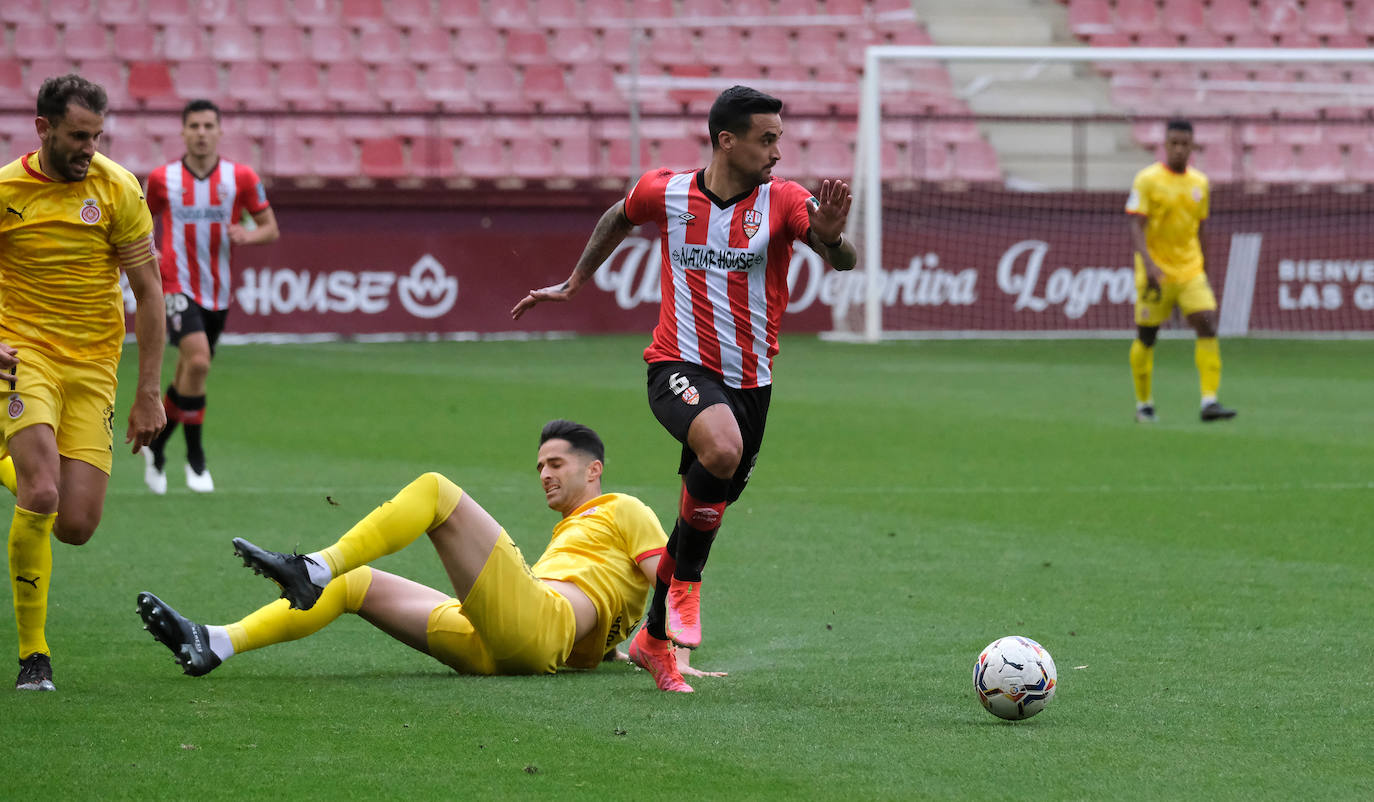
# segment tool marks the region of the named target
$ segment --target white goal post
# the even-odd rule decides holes
[[[1224,335],[1374,337],[1374,49],[1344,49],[873,46],[866,51],[857,134],[850,234],[859,246],[861,266],[841,284],[834,307],[834,337],[867,341],[898,338],[1116,336],[1130,329],[1134,290],[1124,208],[1132,171],[1148,166],[1158,151],[1144,139],[1171,117],[1186,117],[1207,134],[1202,169],[1212,177],[1213,197],[1207,252]],[[960,174],[960,143],[936,152],[918,141],[942,121],[1000,160],[995,175]],[[1020,174],[1003,147],[990,147],[998,127],[1015,141],[1064,139],[1068,155],[1047,173],[1064,177],[1059,186],[1037,174],[1034,153],[1021,153]],[[953,77],[953,103],[937,109],[909,101],[921,66],[939,65]],[[1076,78],[1098,102],[1062,103]],[[955,162],[953,169],[916,164],[932,153]],[[989,100],[999,82],[1010,101]],[[1040,90],[1039,76],[1063,79]]]

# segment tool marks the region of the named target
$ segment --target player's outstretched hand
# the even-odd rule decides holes
[[[674,647],[679,670],[684,676],[705,677],[723,677],[728,676],[728,672],[718,671],[703,671],[690,666],[690,658],[691,650],[679,647]],[[613,662],[632,662],[626,652],[616,648],[612,657],[609,653],[606,660]]]
[[[0,342],[0,381],[7,381],[12,382],[16,380],[13,370],[19,363],[17,356],[17,350],[13,347]]]
[[[531,290],[511,311],[512,318],[517,320],[527,311],[539,303],[547,301],[558,302],[564,302],[570,299],[573,293],[568,282],[565,282],[540,289]]]
[[[809,220],[812,231],[824,242],[835,242],[840,239],[852,204],[852,197],[848,184],[840,180],[824,180],[815,196],[816,203],[807,203]]]
[[[150,394],[139,393],[130,411],[125,443],[133,443],[132,453],[137,454],[144,447],[148,446],[166,424],[166,413],[160,397],[156,393]]]

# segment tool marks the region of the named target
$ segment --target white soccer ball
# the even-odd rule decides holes
[[[1041,711],[1054,696],[1057,682],[1057,671],[1051,655],[1037,642],[1021,636],[1009,636],[995,640],[983,649],[976,661],[973,672],[973,686],[983,707],[1001,719],[1020,720],[1032,717]]]

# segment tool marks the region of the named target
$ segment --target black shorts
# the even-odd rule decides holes
[[[771,395],[771,386],[748,389],[731,388],[725,384],[721,375],[696,364],[681,362],[659,362],[649,364],[647,378],[649,404],[659,423],[683,445],[679,474],[684,474],[697,457],[687,445],[688,432],[696,416],[714,404],[723,403],[729,406],[740,429],[744,446],[741,462],[732,480],[727,501],[732,503],[740,497],[756,463],[763,438]]]
[[[169,341],[173,346],[178,345],[183,336],[203,331],[207,338],[212,356],[226,325],[229,309],[211,310],[198,305],[190,296],[180,293],[171,293],[164,296],[166,310]]]

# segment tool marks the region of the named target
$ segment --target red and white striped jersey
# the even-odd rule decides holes
[[[229,226],[239,220],[244,210],[254,215],[268,208],[265,190],[256,173],[248,166],[221,159],[205,178],[197,178],[180,160],[158,167],[149,176],[146,196],[149,209],[161,225],[160,264],[164,293],[184,293],[205,309],[220,310],[229,308],[231,295],[231,254]]]
[[[809,237],[808,190],[792,181],[774,179],[737,198],[721,200],[705,189],[704,171],[678,172],[662,169],[646,173],[626,197],[625,214],[633,224],[655,222],[661,231],[660,314],[651,343],[644,353],[645,362],[684,361],[718,372],[730,388],[755,388],[772,384],[771,360],[778,351],[778,331],[789,297],[787,278],[795,240]]]

